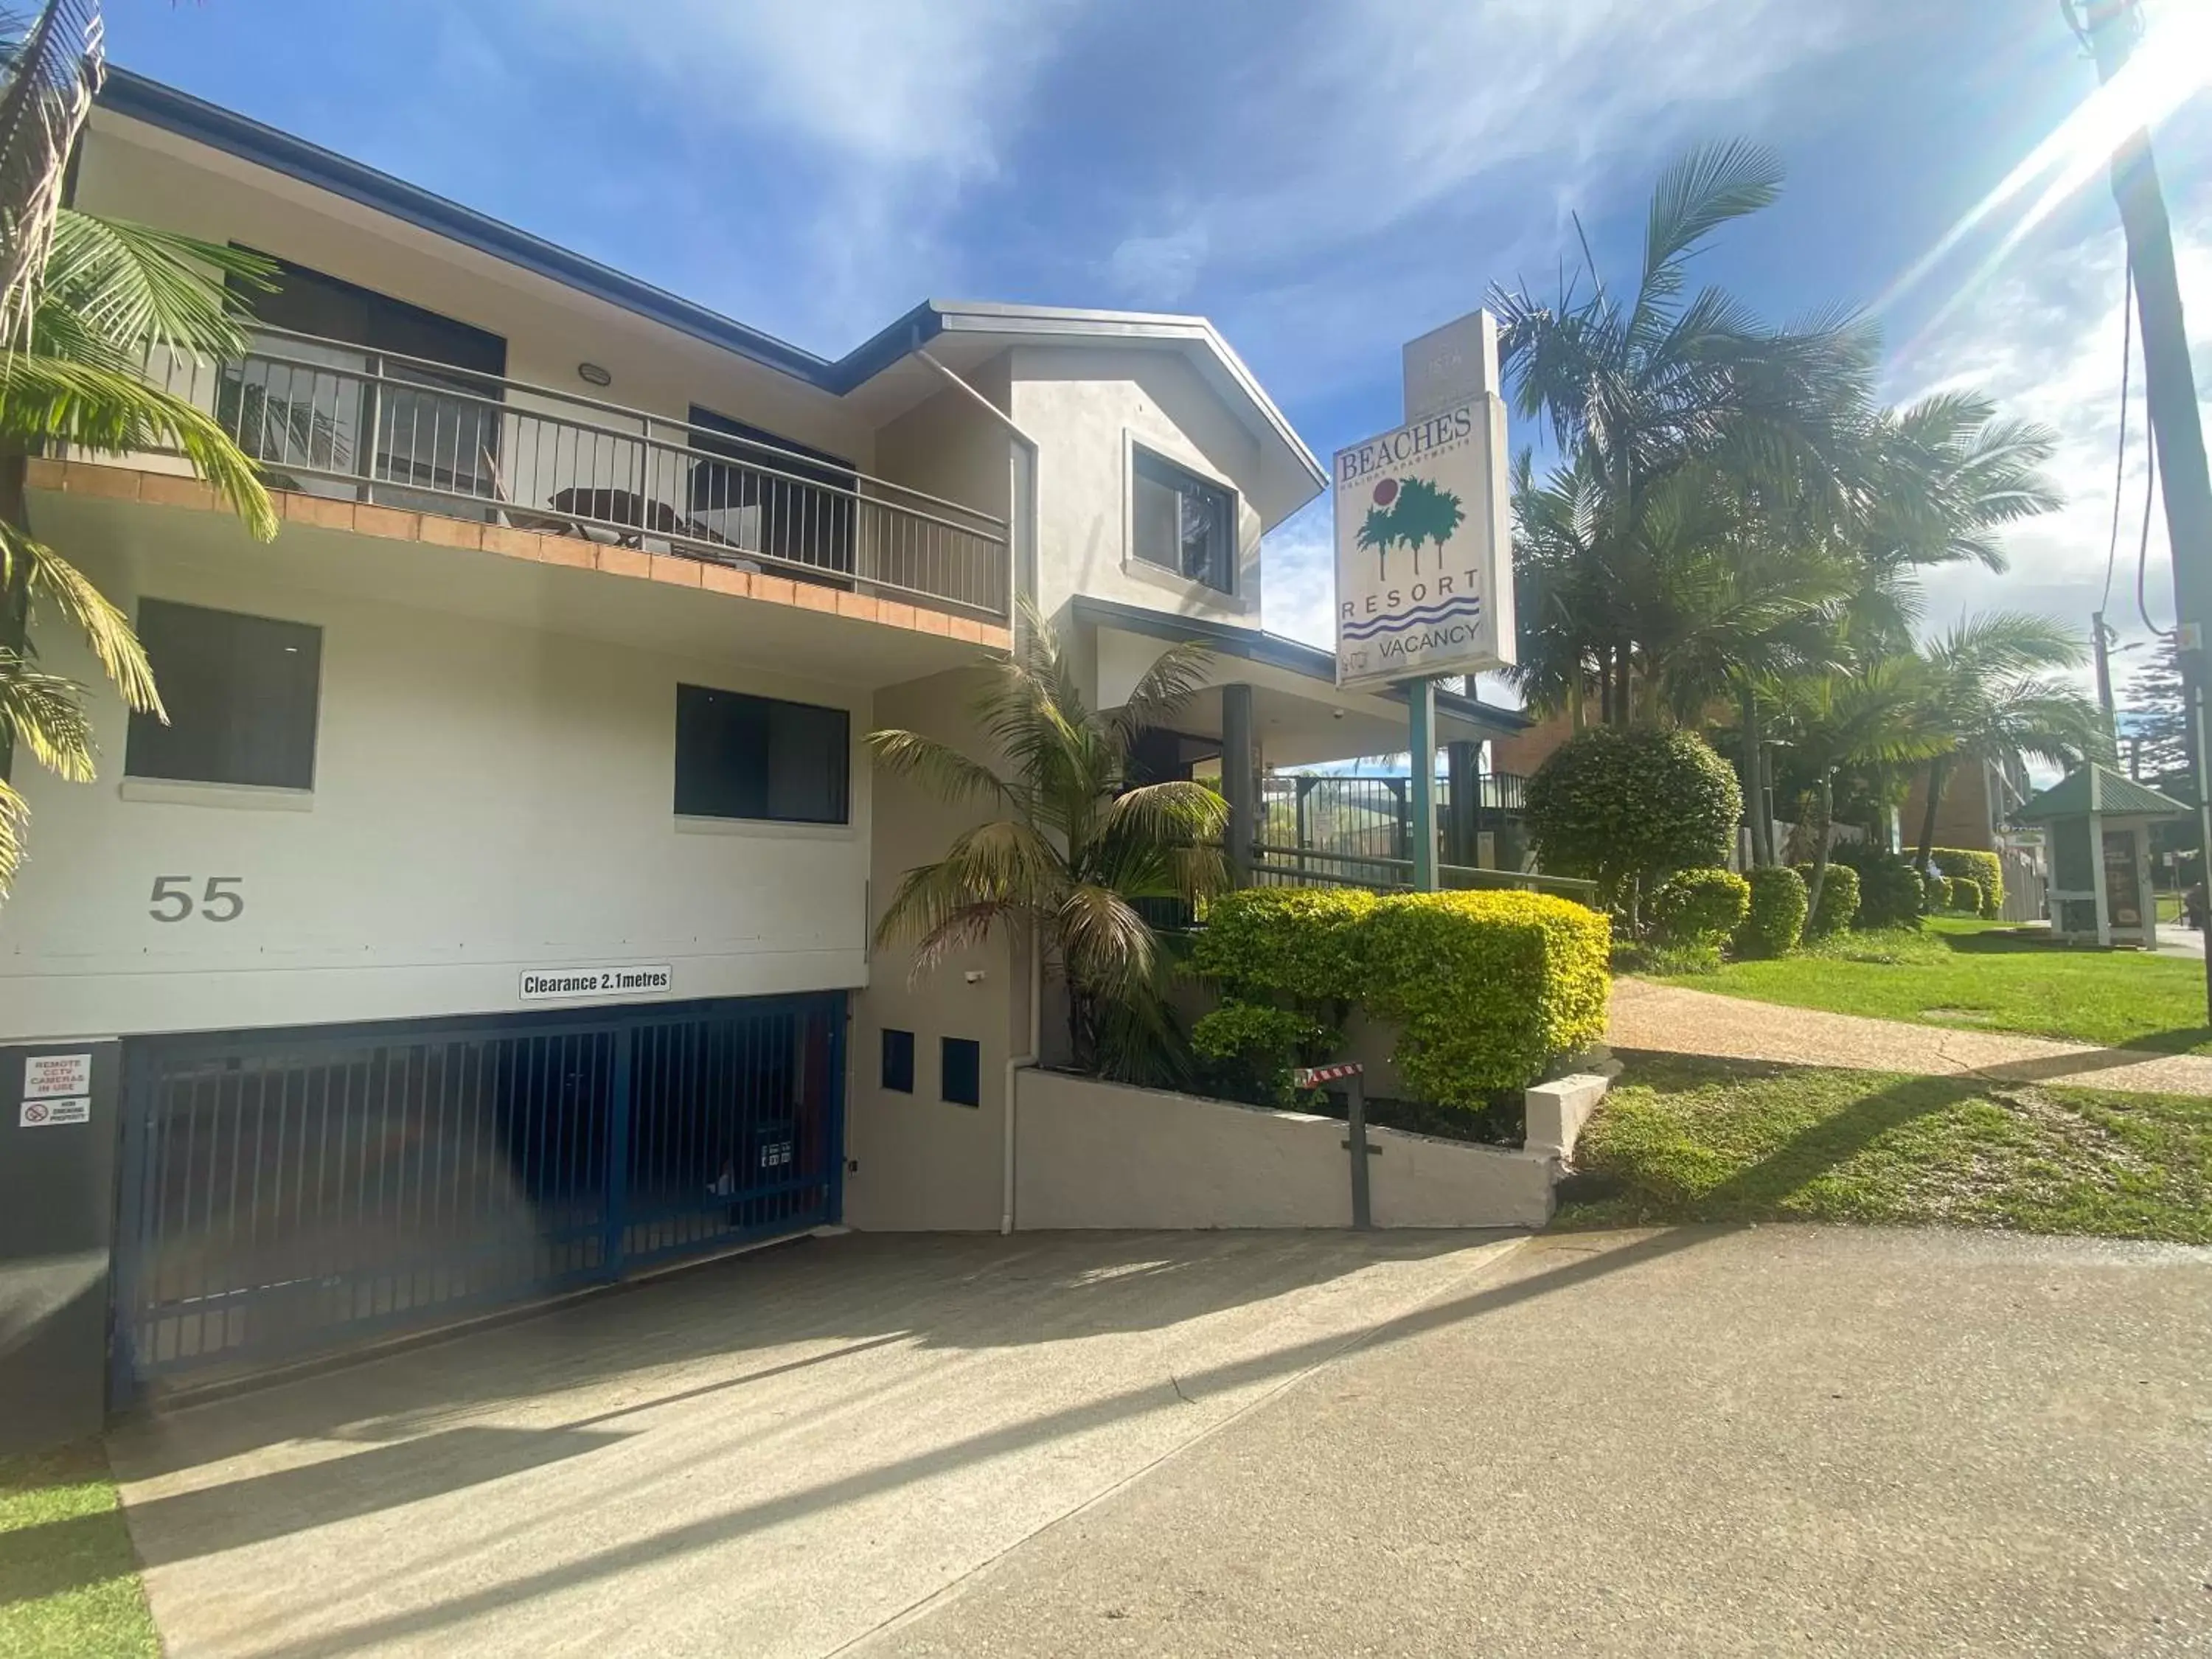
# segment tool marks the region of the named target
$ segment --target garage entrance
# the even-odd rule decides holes
[[[842,1167],[842,994],[494,1018],[148,1038],[126,1043],[113,1352],[114,1403],[125,1404],[151,1379],[211,1368],[248,1369],[314,1350],[477,1313],[489,1305],[617,1278],[629,1271],[837,1219]]]

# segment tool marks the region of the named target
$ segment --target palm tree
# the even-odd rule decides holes
[[[1401,489],[1394,514],[1400,537],[1407,542],[1413,554],[1415,577],[1419,574],[1419,551],[1425,542],[1435,541],[1440,550],[1465,520],[1465,512],[1459,500],[1424,478],[1407,478]]]
[[[1927,703],[1923,720],[1943,746],[1927,760],[1924,807],[1915,865],[1924,871],[1931,858],[1940,805],[1951,773],[1960,763],[2012,764],[2027,757],[2071,768],[2089,758],[2109,758],[2109,740],[2100,706],[2074,686],[2042,671],[2077,668],[2087,657],[2085,643],[2069,629],[2043,617],[1996,611],[1963,618],[1947,633],[1923,647]]]
[[[1917,764],[1941,750],[1945,738],[1930,730],[1927,720],[1928,693],[1923,666],[1911,658],[1886,658],[1850,670],[1797,678],[1784,684],[1780,733],[1819,782],[1814,879],[1808,884],[1811,914],[1816,915],[1830,860],[1835,775],[1841,769]]]
[[[1801,495],[1844,508],[1869,416],[1876,336],[1865,322],[1837,315],[1792,329],[1770,329],[1724,290],[1709,286],[1690,295],[1688,266],[1718,230],[1767,206],[1778,197],[1781,171],[1769,151],[1741,143],[1695,150],[1662,173],[1650,204],[1642,270],[1626,300],[1607,288],[1589,261],[1551,304],[1517,292],[1493,289],[1492,300],[1504,323],[1500,349],[1523,417],[1546,419],[1576,478],[1593,562],[1608,574],[1585,592],[1603,610],[1588,629],[1607,719],[1627,719],[1634,654],[1634,632],[1606,611],[1645,554],[1645,517],[1654,490],[1688,465],[1716,465],[1778,496]]]
[[[1380,564],[1380,579],[1387,580],[1387,559],[1389,549],[1398,535],[1393,514],[1378,506],[1370,506],[1355,539],[1356,547],[1376,553]]]
[[[1222,795],[1199,781],[1133,782],[1131,746],[1146,729],[1171,724],[1206,677],[1210,654],[1198,644],[1174,645],[1145,673],[1120,708],[1095,712],[1085,706],[1052,630],[1031,616],[1024,639],[975,705],[979,726],[1009,768],[1003,775],[939,739],[895,728],[871,732],[867,740],[887,772],[913,779],[950,803],[985,803],[1000,813],[957,836],[941,859],[907,872],[877,928],[878,947],[912,941],[917,975],[1004,926],[1023,932],[1060,975],[1068,996],[1068,1036],[1073,1063],[1085,1069],[1132,1070],[1146,1034],[1157,1039],[1167,1024],[1158,993],[1166,969],[1164,947],[1138,907],[1147,899],[1196,903],[1227,885],[1221,843],[1228,812]]]
[[[96,747],[82,685],[40,668],[29,629],[40,606],[47,606],[78,633],[131,709],[160,713],[160,700],[144,654],[124,614],[66,560],[30,533],[24,492],[29,455],[63,446],[109,454],[169,448],[183,455],[264,540],[275,535],[276,514],[251,461],[210,416],[149,381],[143,369],[155,354],[215,360],[242,354],[246,338],[228,306],[223,277],[264,282],[266,263],[226,247],[60,208],[61,173],[101,76],[99,10],[93,0],[52,0],[20,38],[0,43],[0,896],[3,897],[23,855],[29,811],[9,776],[16,748],[65,779],[86,782],[94,775]]]
[[[24,486],[29,454],[59,446],[123,454],[168,448],[182,454],[263,540],[276,534],[277,515],[252,462],[210,415],[148,380],[143,365],[168,356],[216,361],[242,355],[247,344],[240,320],[227,308],[222,272],[256,281],[269,268],[249,255],[168,233],[64,210],[58,216],[26,338],[0,354],[0,896],[4,894],[23,854],[28,807],[6,776],[15,748],[67,781],[91,781],[98,755],[82,685],[40,667],[30,626],[44,606],[77,632],[131,710],[161,712],[151,671],[126,617],[79,570],[29,532]]]

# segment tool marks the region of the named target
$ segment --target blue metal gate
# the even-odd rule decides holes
[[[465,1316],[490,1304],[618,1277],[629,1270],[837,1219],[842,1174],[843,995],[831,994],[480,1019],[149,1038],[127,1044],[114,1330],[115,1401],[122,1404],[150,1378],[208,1367],[246,1368],[366,1336]]]

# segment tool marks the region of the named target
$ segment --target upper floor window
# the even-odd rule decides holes
[[[1136,557],[1224,592],[1233,592],[1236,557],[1234,501],[1230,491],[1139,447],[1134,452],[1134,501],[1133,550]]]
[[[309,790],[313,787],[319,700],[320,629],[308,625],[149,599],[141,600],[137,628],[154,672],[168,719],[135,712],[129,720],[125,772],[133,777]]]
[[[680,816],[840,824],[849,823],[850,719],[848,711],[691,685],[678,685],[674,810]]]

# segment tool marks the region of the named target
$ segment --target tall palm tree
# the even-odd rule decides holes
[[[1144,1032],[1158,1033],[1164,1017],[1158,995],[1165,967],[1164,947],[1139,908],[1147,899],[1198,902],[1227,884],[1221,845],[1228,812],[1223,796],[1199,781],[1136,782],[1131,766],[1131,747],[1146,729],[1171,725],[1206,677],[1210,653],[1195,643],[1170,647],[1139,680],[1120,708],[1094,712],[1085,705],[1053,631],[1032,616],[1023,641],[975,705],[979,727],[1008,769],[1002,774],[938,739],[901,729],[877,730],[866,738],[881,766],[951,802],[994,806],[1000,814],[958,835],[940,859],[907,872],[877,927],[878,946],[911,941],[917,975],[1004,926],[1021,931],[1059,974],[1067,992],[1069,1043],[1075,1065],[1085,1069],[1127,1070]]]
[[[1522,291],[1492,290],[1492,304],[1502,318],[1501,356],[1523,417],[1546,418],[1576,477],[1591,552],[1610,579],[1588,586],[1588,597],[1602,609],[1622,590],[1619,578],[1645,559],[1645,513],[1664,480],[1688,465],[1718,465],[1774,493],[1802,493],[1843,506],[1869,415],[1876,334],[1864,321],[1839,315],[1782,330],[1766,326],[1728,292],[1712,285],[1691,294],[1688,267],[1717,231],[1770,205],[1778,195],[1781,170],[1770,151],[1741,143],[1697,149],[1668,168],[1656,184],[1649,210],[1642,267],[1630,290],[1609,289],[1585,252],[1583,268],[1548,304]],[[1633,700],[1626,690],[1635,669],[1632,630],[1610,617],[1589,628],[1607,717],[1625,720]]]
[[[1966,617],[1923,647],[1926,700],[1923,721],[1943,744],[1925,763],[1925,801],[1915,863],[1925,870],[1931,857],[1938,814],[1949,777],[1960,764],[1987,763],[2002,766],[2033,757],[2070,768],[2088,758],[2109,758],[2109,742],[2100,706],[2076,687],[2045,671],[2077,668],[2087,657],[2086,643],[2071,630],[2044,617],[1994,611]]]

